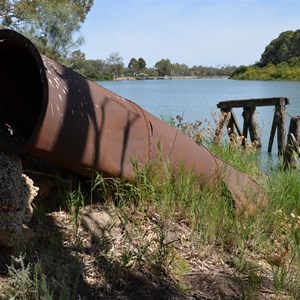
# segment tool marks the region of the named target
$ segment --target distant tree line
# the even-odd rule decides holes
[[[260,61],[251,66],[241,66],[232,74],[231,78],[234,79],[259,80],[300,80],[300,30],[292,31],[291,30],[283,32],[275,39],[271,41],[269,45],[267,45],[263,53],[262,53]]]
[[[197,66],[189,67],[185,64],[173,63],[168,59],[162,59],[155,63],[154,67],[148,68],[144,58],[131,58],[127,66],[124,65],[123,59],[118,52],[112,52],[107,58],[93,60],[87,59],[84,53],[79,50],[83,42],[83,38],[79,35],[81,26],[90,10],[95,0],[0,0],[0,28],[6,28],[13,29],[26,36],[32,41],[41,53],[49,57],[66,65],[87,78],[95,80],[111,80],[116,77],[123,76],[141,77],[174,76],[195,76],[199,77],[216,76],[230,76],[237,68],[233,66],[221,66],[213,67]]]
[[[141,57],[139,58],[130,58],[127,68],[123,62],[123,59],[118,52],[112,52],[109,57],[105,59],[91,60],[85,58],[85,54],[78,50],[73,52],[69,59],[67,59],[66,64],[75,71],[88,78],[95,80],[112,80],[113,78],[122,76],[142,78],[149,77],[180,76],[190,76],[203,77],[224,76],[228,77],[236,70],[236,66],[228,66],[230,65],[213,67],[197,66],[189,67],[185,64],[173,63],[168,59],[162,59],[156,63],[153,68],[148,68],[145,59]]]
[[[148,68],[144,58],[132,58],[126,67],[119,52],[112,52],[107,58],[94,60],[86,59],[85,54],[78,50],[84,39],[79,35],[81,26],[95,1],[93,0],[0,0],[0,28],[8,28],[13,29],[28,37],[36,46],[41,53],[66,65],[89,79],[98,80],[111,80],[116,77],[123,76],[143,77],[186,76],[206,77],[221,76],[227,76],[233,79],[268,80],[300,80],[300,30],[283,32],[267,45],[259,61],[252,65],[236,67],[227,65],[214,67],[198,66],[189,67],[185,64],[173,63],[167,58],[159,60],[152,68]]]

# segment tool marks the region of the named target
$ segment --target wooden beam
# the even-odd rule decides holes
[[[217,107],[221,109],[227,109],[241,107],[250,107],[265,106],[284,105],[288,105],[289,103],[289,99],[285,97],[276,97],[272,98],[268,98],[254,99],[234,100],[226,101],[222,101],[217,104]]]
[[[257,147],[261,147],[261,143],[260,132],[259,126],[257,120],[256,108],[255,107],[251,107],[250,110],[249,131],[251,140],[251,142],[255,142]]]
[[[244,107],[243,114],[244,121],[243,126],[243,135],[244,139],[248,139],[247,138],[248,130],[249,130],[250,114],[250,109],[248,107]],[[245,140],[243,141],[243,145],[245,144]]]
[[[230,127],[232,131],[231,133],[232,133],[236,132],[234,130],[235,127],[239,136],[242,136],[242,132],[238,124],[237,119],[235,115],[234,111],[231,111]]]
[[[279,116],[277,124],[277,131],[278,149],[278,153],[279,155],[283,155],[285,150],[286,144],[286,137],[285,118],[285,105],[281,105],[283,104],[275,106],[278,111]]]
[[[277,126],[278,120],[278,114],[276,108],[274,114],[274,115],[272,123],[272,125],[271,129],[269,142],[268,147],[268,153],[271,153],[272,152],[272,148],[275,134]]]
[[[270,136],[268,148],[268,152],[271,152],[275,134],[277,129],[278,151],[279,155],[283,155],[286,144],[286,140],[285,119],[285,108],[289,103],[289,99],[285,97],[274,97],[272,98],[262,98],[238,100],[222,101],[217,104],[217,107],[221,109],[221,111],[230,111],[234,108],[242,107],[244,120],[242,136],[243,135],[246,140],[249,130],[251,141],[253,142],[257,142],[259,147],[261,147],[261,143],[260,132],[257,120],[256,113],[256,106],[275,106],[275,110]],[[227,126],[230,132],[234,133],[234,127],[235,125],[240,135],[241,132],[238,126],[235,116],[232,112],[229,122]],[[245,141],[242,143],[245,144]]]

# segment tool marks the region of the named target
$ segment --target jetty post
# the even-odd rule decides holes
[[[281,98],[275,98],[278,99],[275,104],[275,108],[273,120],[271,130],[268,148],[268,153],[271,153],[272,149],[272,147],[276,130],[277,128],[278,155],[283,155],[285,150],[286,144],[286,140],[285,119],[285,106],[289,104],[289,100],[288,99],[284,97],[279,97]]]
[[[293,116],[295,117],[291,117],[289,129],[289,132],[287,136],[287,143],[286,148],[284,154],[284,169],[292,168],[297,170],[298,166],[298,160],[300,152],[300,146],[299,148],[300,142],[300,116]]]
[[[229,136],[236,131],[233,130],[236,129],[238,135],[244,137],[244,144],[249,132],[251,141],[256,143],[257,147],[261,147],[261,140],[260,131],[257,119],[256,107],[263,106],[275,106],[275,110],[273,120],[270,137],[268,148],[269,154],[272,150],[272,147],[275,133],[277,128],[278,147],[278,151],[279,155],[283,155],[285,148],[286,144],[285,117],[285,108],[289,103],[288,98],[284,97],[276,97],[272,98],[262,98],[238,100],[232,100],[222,101],[217,104],[217,107],[220,108],[222,114],[230,112],[231,116],[229,122],[228,120],[227,127]],[[234,113],[232,108],[243,108],[243,128],[242,133],[239,127]],[[224,124],[219,124],[218,128],[219,132],[222,128]]]

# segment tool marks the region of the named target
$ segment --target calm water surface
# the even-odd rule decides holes
[[[207,118],[211,118],[211,113],[218,113],[217,103],[221,101],[271,97],[286,97],[290,100],[290,104],[286,109],[288,116],[300,115],[300,82],[253,81],[243,81],[223,79],[200,79],[196,80],[147,80],[99,82],[100,85],[124,97],[133,101],[151,113],[159,117],[167,117],[179,115],[183,115],[184,121],[194,121],[199,120],[203,122]],[[262,141],[263,145],[261,151],[263,157],[267,155],[267,151],[268,143],[274,111],[274,107],[257,107],[258,119],[262,134]],[[242,109],[234,109],[241,128],[242,126]],[[277,154],[277,144],[274,140],[273,153]],[[289,117],[287,117],[286,126],[288,130],[289,121]]]

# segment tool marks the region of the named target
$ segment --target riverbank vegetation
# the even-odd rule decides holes
[[[70,52],[77,48],[83,43],[83,39],[79,34],[81,26],[90,10],[93,5],[93,0],[55,0],[51,1],[45,0],[34,1],[22,0],[0,0],[0,29],[5,28],[12,29],[28,37],[34,43],[41,53],[59,62],[63,62]]]
[[[215,124],[204,126],[201,122],[186,123],[179,117],[168,121],[187,135],[204,144],[212,151],[237,168],[253,177],[264,189],[269,199],[268,206],[258,208],[255,214],[246,218],[237,214],[234,208],[231,196],[221,183],[213,189],[199,185],[197,178],[180,166],[175,177],[168,163],[159,162],[141,168],[133,161],[136,170],[135,179],[130,182],[117,178],[106,178],[97,173],[87,180],[68,173],[64,177],[53,174],[33,174],[26,170],[29,176],[36,176],[35,182],[40,188],[39,195],[34,204],[34,216],[29,225],[34,231],[32,240],[15,251],[1,247],[0,274],[0,299],[46,300],[55,299],[267,299],[299,299],[300,289],[299,277],[300,273],[300,179],[298,170],[282,170],[280,164],[269,169],[266,174],[261,172],[255,147],[251,143],[241,148],[241,140],[233,135],[231,141],[223,142],[222,136],[214,140]],[[19,23],[24,21],[24,32],[31,33],[34,41],[41,52],[68,65],[85,76],[98,80],[100,75],[111,78],[124,72],[123,58],[115,51],[104,61],[88,61],[80,50],[70,55],[70,34],[78,32],[79,24],[70,21],[83,20],[93,1],[73,1],[77,6],[68,6],[72,11],[71,18],[64,19],[64,0],[48,1],[5,1],[0,1],[0,21],[7,28],[22,28]],[[161,76],[174,74],[183,75],[187,69],[192,69],[196,76],[213,76],[209,68],[200,66],[193,69],[181,64],[173,64],[167,59],[161,59],[151,71]],[[147,72],[146,61],[139,58],[134,60],[140,62],[138,72],[128,65],[128,71],[138,74]],[[265,66],[256,65],[259,69],[275,66],[285,62],[268,61]],[[69,28],[56,20],[72,22]],[[78,8],[82,6],[86,8],[81,18]],[[43,36],[36,36],[37,32],[43,32]]]
[[[300,53],[299,49],[300,41],[300,29],[295,31],[290,31],[282,32],[279,37],[271,41],[269,45],[267,45],[261,57],[260,61],[253,65],[249,66],[241,66],[232,74],[231,79],[252,80],[300,80]]]
[[[86,78],[99,81],[104,80],[112,80],[117,77],[132,77],[142,79],[154,77],[174,76],[189,77],[191,76],[202,77],[222,76],[229,77],[237,67],[227,65],[214,67],[196,66],[190,67],[183,63],[173,63],[167,58],[159,60],[155,65],[151,67],[147,66],[147,62],[143,57],[133,58],[128,62],[124,62],[120,53],[113,50],[107,58],[91,59],[86,58],[85,53],[79,50],[84,40],[80,35],[80,29],[93,5],[94,0],[57,0],[53,1],[43,0],[37,1],[17,0],[0,0],[0,28],[7,28],[15,30],[27,37],[32,41],[41,53],[69,67]]]
[[[207,67],[203,66],[196,66],[190,67],[185,64],[173,63],[168,59],[162,59],[156,63],[154,67],[148,68],[145,59],[141,57],[137,59],[133,58],[130,60],[127,67],[123,64],[123,59],[118,52],[113,52],[105,59],[92,60],[86,59],[84,54],[80,51],[74,51],[70,57],[66,59],[65,64],[75,71],[88,78],[94,80],[112,80],[119,77],[122,78],[142,79],[162,77],[192,77],[196,78],[215,77],[229,77],[236,69],[236,67],[227,65],[225,66]]]
[[[172,125],[205,144],[213,151],[242,171],[252,176],[262,185],[270,201],[268,206],[259,208],[255,215],[245,218],[235,212],[230,195],[221,184],[212,190],[200,186],[196,178],[182,168],[173,177],[169,164],[160,162],[137,169],[135,180],[129,182],[116,178],[105,178],[98,174],[90,181],[73,178],[55,178],[55,187],[47,197],[36,202],[32,225],[36,233],[32,242],[22,249],[22,255],[16,255],[8,269],[8,274],[1,278],[0,299],[139,299],[143,297],[150,299],[249,299],[299,299],[300,289],[299,281],[300,269],[300,220],[299,187],[300,181],[298,171],[292,170],[284,171],[279,167],[273,167],[266,175],[260,171],[255,147],[248,143],[245,150],[238,137],[233,137],[231,141],[223,143],[220,139],[213,139],[214,128],[210,125],[204,128],[202,122],[186,123],[180,117],[169,120]]]
[[[89,59],[79,49],[84,40],[80,35],[80,29],[93,5],[93,0],[72,1],[68,0],[61,0],[49,1],[45,0],[28,2],[27,0],[0,0],[0,28],[7,28],[16,30],[30,39],[42,54],[62,63],[87,78],[95,81],[112,80],[118,77],[138,79],[173,77],[200,78],[213,77],[228,77],[232,79],[247,80],[300,80],[300,54],[299,50],[300,40],[300,30],[283,32],[267,45],[258,62],[252,65],[238,67],[229,65],[211,66],[196,65],[188,67],[185,63],[172,62],[167,58],[162,58],[151,67],[147,66],[147,59],[142,57],[137,58],[132,57],[129,62],[124,62],[119,52],[113,50],[107,58]]]

